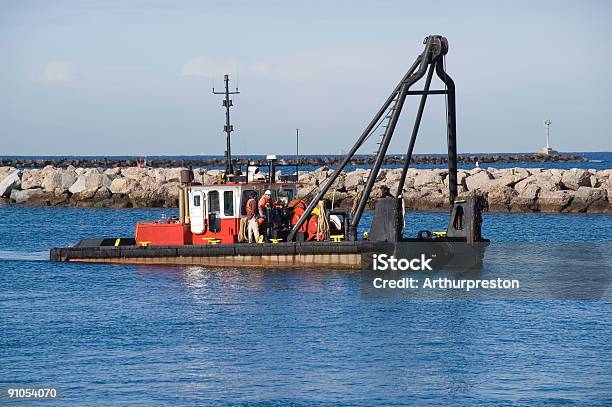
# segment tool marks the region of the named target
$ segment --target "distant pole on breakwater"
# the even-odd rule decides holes
[[[298,181],[299,177],[299,128],[296,128],[296,181]]]

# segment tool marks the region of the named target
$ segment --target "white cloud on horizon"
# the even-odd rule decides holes
[[[39,82],[48,84],[69,82],[74,80],[76,77],[76,73],[73,62],[68,61],[52,61],[47,64],[44,69],[41,75],[38,79]]]

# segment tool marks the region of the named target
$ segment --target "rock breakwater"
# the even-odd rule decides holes
[[[147,166],[154,168],[197,167],[208,168],[225,166],[225,159],[221,157],[183,158],[174,157],[143,159],[134,159],[106,157],[96,158],[12,158],[0,158],[0,166],[7,166],[22,169],[34,168],[39,169],[49,166],[65,168],[70,167],[81,168],[116,168],[136,166],[140,162],[146,162]],[[548,162],[581,162],[586,161],[583,156],[569,154],[551,155],[529,154],[472,154],[470,155],[458,155],[458,163],[474,163],[478,162],[482,164],[491,163]],[[344,156],[335,156],[304,156],[300,158],[300,165],[317,167],[338,165],[344,158]],[[443,155],[414,155],[411,160],[411,164],[426,164],[433,165],[446,164],[448,158]],[[373,155],[354,156],[350,164],[356,166],[371,165],[375,159]],[[385,158],[384,164],[391,165],[403,165],[405,158],[400,155],[390,155]],[[265,156],[251,156],[249,157],[237,157],[235,160],[237,164],[244,166],[249,162],[253,160],[265,162]],[[289,165],[296,165],[296,159],[288,159],[284,161]]]
[[[180,168],[139,168],[135,167],[85,168],[47,166],[41,169],[18,169],[14,167],[0,167],[0,202],[33,205],[62,205],[123,208],[128,207],[176,207],[178,199]],[[485,197],[490,211],[513,212],[571,212],[612,213],[612,170],[552,169],[512,168],[506,169],[476,168],[472,170],[458,170],[458,189],[460,196],[475,194]],[[444,170],[409,169],[403,195],[408,209],[419,210],[442,210],[448,208],[448,172]],[[341,175],[326,196],[337,207],[350,208],[366,180],[370,170],[358,169]],[[300,173],[300,194],[304,195],[316,190],[333,172],[324,167],[315,171]],[[370,206],[382,193],[382,186],[386,184],[394,193],[399,182],[401,169],[381,170],[371,197]],[[210,184],[219,179],[220,171],[197,168],[194,172],[195,182]]]

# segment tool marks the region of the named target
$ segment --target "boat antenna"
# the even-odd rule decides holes
[[[213,86],[212,93],[215,94],[221,94],[225,95],[222,105],[226,108],[226,123],[224,127],[224,131],[226,134],[226,149],[225,153],[226,159],[226,169],[224,177],[226,182],[227,180],[235,175],[233,167],[231,152],[231,132],[234,130],[232,125],[230,123],[230,109],[233,105],[232,101],[229,96],[233,94],[239,94],[238,88],[236,87],[235,91],[229,92],[229,74],[224,75],[225,90],[222,92],[216,92]]]

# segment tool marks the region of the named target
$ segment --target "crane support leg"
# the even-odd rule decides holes
[[[451,206],[457,198],[457,156],[456,133],[456,116],[455,93],[455,86],[454,82],[444,70],[443,59],[441,58],[436,65],[436,72],[438,76],[445,84],[447,88],[447,130],[449,185],[449,199]]]
[[[414,125],[407,153],[395,196],[398,198],[402,198],[403,194],[403,188],[404,186],[408,168],[411,160],[416,139],[422,118],[423,113],[432,78],[433,74],[434,66],[430,64],[424,88],[417,113],[417,116]]]

